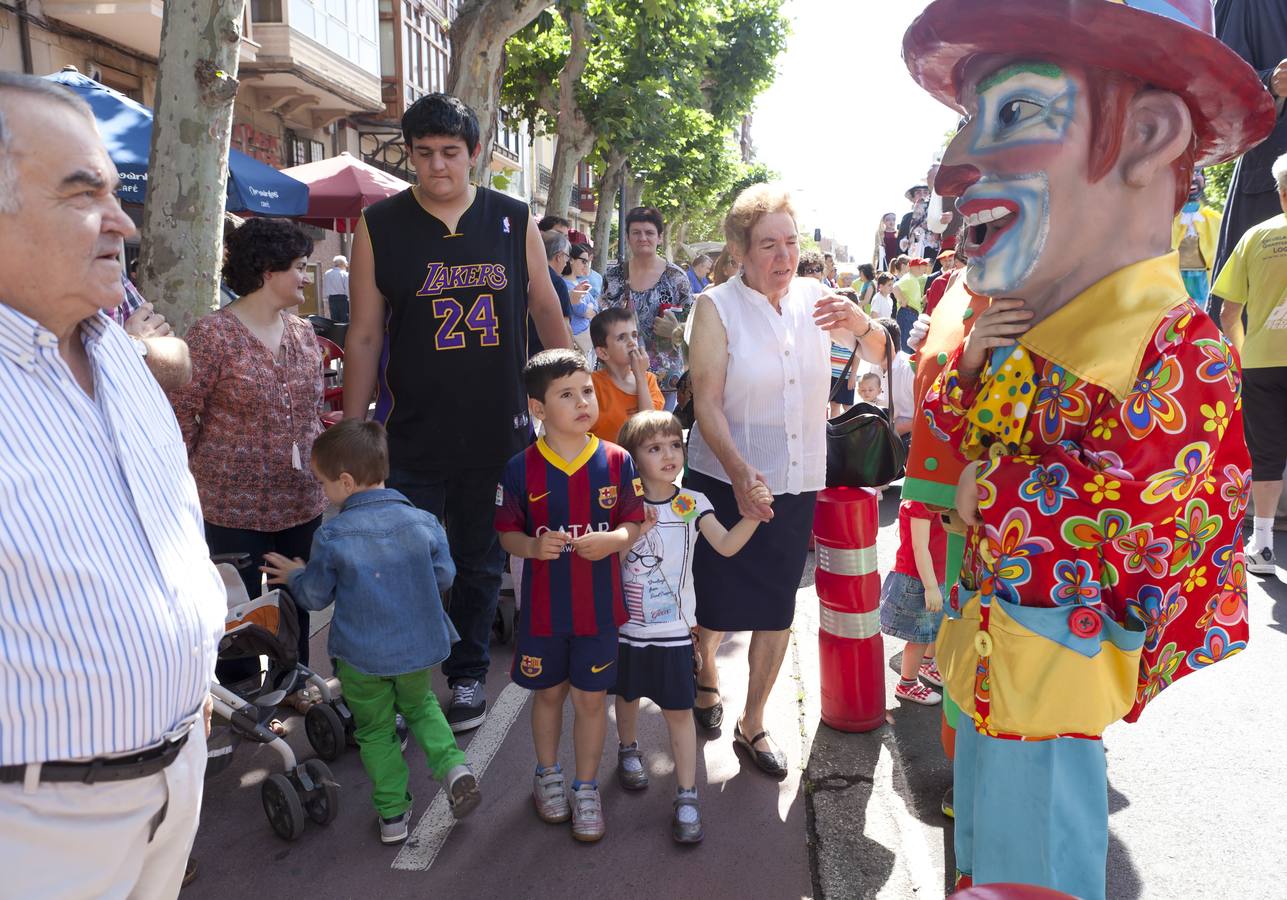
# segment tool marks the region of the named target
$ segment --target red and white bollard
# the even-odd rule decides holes
[[[819,642],[820,646],[821,718],[829,727],[846,732],[871,731],[886,722],[883,642],[879,625],[881,583],[877,568],[876,540],[879,527],[878,494],[867,488],[828,488],[818,494],[814,525],[817,559],[815,583],[820,603]]]

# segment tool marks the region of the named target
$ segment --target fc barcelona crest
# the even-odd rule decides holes
[[[542,672],[542,658],[525,655],[522,655],[520,663],[520,672],[525,676],[529,678],[537,678]]]
[[[598,501],[599,505],[604,509],[612,509],[617,504],[618,498],[618,489],[616,485],[610,486],[599,488]]]

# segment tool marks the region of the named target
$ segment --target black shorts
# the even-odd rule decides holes
[[[833,375],[831,381],[831,386],[834,393],[832,397],[832,401],[846,405],[853,405],[855,393],[855,389],[847,387],[847,377],[845,380],[845,385],[836,392],[836,386],[841,380]]]
[[[615,630],[597,635],[585,636],[565,635],[538,637],[520,633],[517,639],[511,674],[513,682],[529,690],[538,690],[556,686],[566,681],[579,690],[590,692],[605,691],[616,680],[617,636]]]
[[[1244,431],[1252,462],[1252,480],[1261,482],[1282,480],[1287,462],[1287,367],[1244,368],[1242,390]]]
[[[623,638],[619,642],[616,680],[609,692],[629,701],[647,698],[665,710],[687,710],[694,708],[696,691],[693,648],[692,641],[684,637],[670,645],[636,645]]]

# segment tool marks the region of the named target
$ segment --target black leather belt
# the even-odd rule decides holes
[[[163,770],[173,762],[188,739],[188,733],[138,753],[108,758],[98,758],[82,762],[48,762],[41,764],[39,780],[43,782],[71,782],[88,784],[129,780],[147,777]],[[20,764],[0,766],[0,783],[21,783],[25,781],[28,765]]]

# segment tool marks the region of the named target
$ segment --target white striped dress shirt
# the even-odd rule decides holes
[[[149,746],[198,708],[208,690],[226,606],[225,591],[208,557],[197,495],[179,430],[169,404],[124,331],[103,313],[85,320],[79,330],[92,366],[95,397],[86,396],[58,351],[58,337],[31,319],[0,303],[0,764],[13,765],[121,753]]]

